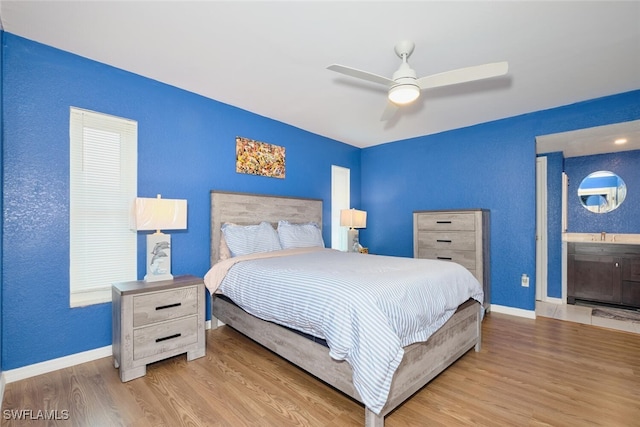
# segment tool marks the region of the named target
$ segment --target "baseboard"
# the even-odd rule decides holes
[[[207,330],[211,329],[211,324],[212,326],[211,320],[207,320],[205,323],[205,330]]]
[[[493,312],[511,315],[532,319],[536,318],[535,310],[526,310],[512,307],[504,306],[493,304],[491,304],[491,312]]]
[[[112,345],[66,356],[10,370],[4,371],[2,375],[7,384],[13,382],[50,372],[88,362],[102,358],[112,356]]]
[[[546,297],[543,302],[551,303],[553,304],[557,304],[561,305],[566,303],[565,302],[562,298],[549,297]]]

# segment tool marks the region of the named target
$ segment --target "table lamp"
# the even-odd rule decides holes
[[[171,230],[186,229],[187,217],[187,201],[180,199],[162,199],[160,194],[155,198],[135,198],[132,218],[135,231],[142,231],[155,230],[155,233],[147,234],[146,259],[146,274],[143,280],[150,282],[173,279],[171,272],[171,235],[160,232],[163,230]]]
[[[343,226],[349,227],[348,238],[348,252],[359,252],[362,247],[359,242],[359,233],[358,229],[362,228],[366,228],[366,219],[367,213],[364,211],[353,209],[345,209],[340,211],[340,225]]]

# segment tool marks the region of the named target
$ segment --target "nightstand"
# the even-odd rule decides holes
[[[205,293],[203,279],[194,276],[186,275],[175,277],[171,280],[152,282],[136,281],[117,283],[112,286],[112,315],[113,356],[114,366],[120,369],[120,379],[124,382],[146,375],[146,365],[163,359],[186,353],[189,361],[205,355]]]

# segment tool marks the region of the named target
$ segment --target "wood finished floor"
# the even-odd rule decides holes
[[[5,388],[1,426],[167,426],[363,426],[364,411],[362,406],[227,327],[207,331],[207,355],[189,363],[184,355],[149,365],[145,377],[121,384],[110,357],[9,384]],[[393,413],[386,418],[386,427],[411,426],[640,426],[640,335],[542,317],[534,320],[493,313],[486,317],[483,326],[483,347],[481,352],[470,351]],[[7,419],[7,410],[56,411],[69,411],[69,419],[56,421]]]

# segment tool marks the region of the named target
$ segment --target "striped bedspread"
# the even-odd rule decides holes
[[[249,256],[224,261],[214,266],[205,277],[205,283],[210,291],[223,293],[250,314],[265,320],[284,325],[326,340],[332,358],[349,362],[353,371],[353,383],[363,402],[370,410],[378,414],[386,402],[393,376],[403,356],[403,347],[416,342],[425,341],[453,315],[459,305],[472,297],[482,303],[483,293],[481,286],[469,271],[454,262],[348,253],[322,248],[307,250],[298,253],[291,251],[277,251],[253,259]],[[227,270],[225,275],[220,269]]]

